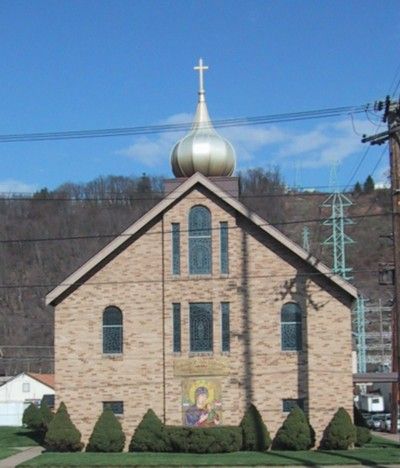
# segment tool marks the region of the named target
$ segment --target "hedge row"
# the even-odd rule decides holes
[[[132,436],[129,446],[129,451],[152,452],[224,453],[242,450],[249,451],[267,451],[271,445],[271,438],[259,412],[254,405],[250,405],[239,426],[219,426],[208,428],[196,428],[164,425],[152,410],[148,410]],[[61,452],[82,451],[81,434],[72,422],[65,406],[62,402],[54,416],[43,403],[40,409],[31,404],[24,412],[23,423],[39,434],[47,450]],[[372,438],[361,415],[355,408],[354,415],[355,426],[347,412],[340,407],[325,430],[319,448],[330,450],[347,449],[355,445],[362,446]],[[315,433],[301,408],[294,407],[278,431],[272,443],[272,450],[308,450],[315,446]],[[86,448],[89,452],[121,452],[125,444],[125,437],[120,423],[111,410],[104,410],[95,425]]]

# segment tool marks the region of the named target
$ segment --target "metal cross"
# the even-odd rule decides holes
[[[209,68],[208,66],[203,65],[203,60],[201,57],[199,60],[199,65],[194,67],[194,70],[199,71],[199,91],[200,93],[204,93],[204,81],[203,72]]]

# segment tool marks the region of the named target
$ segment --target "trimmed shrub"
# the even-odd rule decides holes
[[[110,409],[105,409],[98,419],[95,425],[87,446],[85,451],[92,452],[122,452],[125,442],[125,437],[120,423],[114,414]]]
[[[172,451],[176,452],[197,453],[218,453],[235,452],[240,450],[242,445],[242,431],[240,427],[226,426],[221,426],[205,428],[177,427],[170,426],[165,429],[167,429]]]
[[[54,417],[54,415],[47,405],[43,400],[42,402],[39,410],[40,420],[40,428],[39,430],[44,433],[48,431],[48,427],[50,423]]]
[[[40,427],[41,423],[41,417],[40,410],[32,403],[24,410],[22,421],[25,426],[32,430],[36,432]]]
[[[330,450],[345,450],[354,445],[356,441],[356,429],[352,422],[350,417],[346,410],[341,407],[335,414],[325,430],[321,441],[320,448]]]
[[[148,452],[167,452],[172,451],[169,439],[169,437],[164,425],[154,412],[153,410],[149,409],[144,416],[142,420],[137,427],[132,437],[129,447],[129,451]]]
[[[364,427],[368,428],[368,425],[364,417],[358,408],[354,405],[353,406],[353,415],[354,425],[360,427]]]
[[[355,445],[358,447],[362,447],[363,446],[367,443],[371,441],[372,437],[371,433],[369,428],[365,427],[356,426],[356,441]]]
[[[266,426],[264,423],[260,414],[255,406],[251,404],[246,411],[240,424],[240,427],[242,431],[242,450],[247,451],[267,451],[271,444],[271,439]]]
[[[353,414],[354,424],[356,427],[356,441],[355,445],[358,447],[362,447],[372,439],[372,434],[371,436],[370,430],[366,421],[359,409],[354,405],[353,408]]]
[[[314,446],[315,442],[315,435],[313,441],[313,431],[303,411],[296,405],[291,411],[277,433],[272,443],[272,449],[277,450],[308,450]]]
[[[45,437],[45,446],[48,451],[63,452],[76,452],[81,450],[83,446],[81,442],[81,435],[80,433],[72,422],[67,411],[65,404],[61,403],[52,421],[49,423],[48,430]]]

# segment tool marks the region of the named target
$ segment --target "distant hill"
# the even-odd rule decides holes
[[[14,374],[20,371],[52,372],[53,344],[53,311],[51,307],[45,307],[44,300],[46,293],[100,249],[125,228],[145,213],[162,198],[163,179],[144,176],[138,178],[112,177],[99,178],[87,184],[65,184],[51,193],[45,189],[28,198],[17,197],[0,199],[0,214],[2,223],[0,251],[0,373]],[[326,264],[331,265],[331,251],[320,243],[328,236],[328,230],[317,221],[330,214],[320,207],[329,194],[293,192],[288,193],[278,171],[267,171],[256,169],[241,173],[241,201],[277,227],[296,242],[301,244],[303,226],[309,226],[311,235],[311,252],[322,259]],[[368,298],[389,301],[392,296],[392,288],[379,286],[377,274],[378,263],[392,261],[392,247],[389,240],[380,238],[391,233],[391,216],[371,216],[390,212],[390,196],[388,190],[376,190],[371,193],[347,194],[354,202],[348,213],[355,218],[355,224],[348,227],[347,233],[356,243],[348,247],[348,263],[354,270],[354,283]]]

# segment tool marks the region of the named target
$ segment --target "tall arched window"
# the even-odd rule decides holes
[[[208,208],[198,205],[191,208],[189,215],[189,274],[211,274],[212,270],[211,225],[211,214]]]
[[[118,354],[122,353],[123,349],[123,321],[122,314],[121,310],[114,306],[110,306],[105,309],[103,315],[103,354]]]
[[[290,302],[283,305],[281,312],[281,338],[282,350],[293,351],[298,351],[302,349],[302,312],[300,306],[294,302]]]

